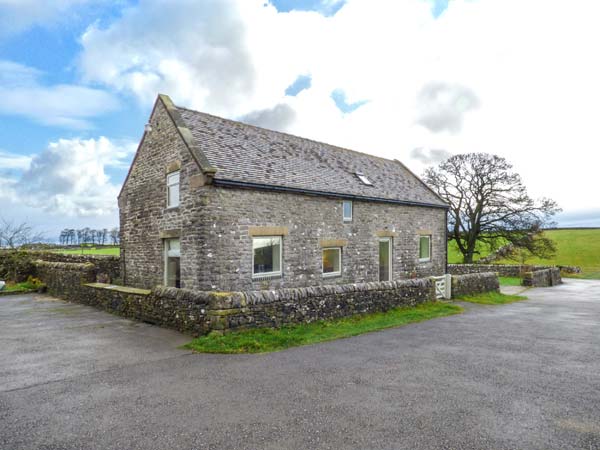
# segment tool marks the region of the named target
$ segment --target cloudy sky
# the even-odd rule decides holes
[[[483,151],[508,157],[535,197],[548,196],[558,201],[564,212],[558,219],[562,226],[600,226],[600,203],[598,175],[600,140],[597,125],[600,99],[598,51],[600,2],[577,0],[301,0],[50,0],[40,9],[38,0],[0,0],[0,215],[28,221],[52,238],[65,226],[111,227],[118,224],[116,197],[157,93],[169,94],[176,104],[402,161],[418,173],[452,154]]]

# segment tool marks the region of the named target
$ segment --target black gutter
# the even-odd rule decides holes
[[[407,206],[438,208],[448,210],[450,206],[446,205],[433,204],[402,200],[388,199],[376,197],[372,197],[323,191],[311,190],[306,189],[254,183],[220,179],[213,179],[212,184],[216,186],[242,188],[283,192],[287,192],[300,194],[318,196],[322,196],[353,200],[369,201],[374,202],[397,204]]]

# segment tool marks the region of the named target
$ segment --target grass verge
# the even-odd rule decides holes
[[[9,282],[7,283],[2,291],[0,291],[0,295],[3,293],[7,294],[24,293],[38,291],[46,286],[38,279],[30,276],[26,281],[17,283]]]
[[[277,351],[292,347],[305,345],[358,335],[365,333],[460,313],[464,310],[457,305],[439,302],[427,302],[414,307],[403,307],[394,309],[384,313],[373,313],[332,320],[286,326],[278,329],[264,328],[237,331],[221,335],[214,333],[194,339],[185,348],[204,353],[225,353],[229,354],[246,353],[263,353]]]
[[[524,300],[528,299],[526,296],[514,295],[510,295],[504,294],[497,292],[488,292],[472,296],[465,296],[454,299],[456,300],[474,303],[488,305],[495,305],[506,304]]]
[[[501,286],[520,286],[521,284],[521,278],[517,277],[499,277],[499,282]]]

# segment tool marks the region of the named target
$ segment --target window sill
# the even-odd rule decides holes
[[[323,273],[322,276],[324,278],[333,278],[340,277],[343,275],[340,273]]]
[[[419,259],[419,263],[422,264],[431,263],[431,258],[427,259]]]
[[[268,280],[279,279],[283,277],[284,276],[280,273],[268,273],[264,274],[253,274],[252,277],[252,281],[263,281]]]
[[[175,212],[179,210],[180,206],[178,205],[179,206],[167,207],[162,211],[165,212]]]

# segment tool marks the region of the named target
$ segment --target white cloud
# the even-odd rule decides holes
[[[600,4],[593,0],[574,3],[566,0],[490,1],[454,0],[438,19],[432,18],[430,2],[419,0],[380,0],[375,8],[371,0],[350,0],[331,18],[314,12],[279,13],[263,0],[183,1],[167,9],[160,0],[142,0],[105,29],[93,24],[83,36],[80,65],[84,78],[136,95],[144,105],[152,102],[159,91],[171,95],[177,104],[235,118],[257,111],[287,108],[294,113],[286,127],[289,132],[404,161],[417,172],[443,152],[456,153],[482,151],[500,154],[513,162],[533,194],[553,197],[566,209],[600,207],[595,184],[600,140],[596,131],[597,108],[600,103],[600,68],[594,57],[600,34],[595,19],[600,11]],[[349,103],[368,99],[368,103],[349,114],[339,111],[330,96],[334,89],[343,89]],[[284,97],[284,90],[301,74],[311,75],[311,86],[294,97]],[[445,87],[436,95],[419,95],[432,86]],[[413,149],[437,149],[426,154]]]
[[[91,128],[90,119],[116,109],[119,102],[110,94],[102,90],[77,85],[63,84],[47,86],[39,82],[43,74],[36,69],[9,61],[0,60],[0,114],[26,117],[42,124],[70,128],[80,129]]]
[[[1,150],[0,151],[0,169],[18,169],[23,170],[28,168],[31,162],[31,157],[26,155],[15,154]]]
[[[19,177],[5,181],[0,195],[5,201],[15,204],[22,204],[43,210],[56,216],[60,215],[86,217],[84,216],[104,216],[114,214],[117,208],[116,200],[120,187],[112,181],[106,172],[106,168],[122,168],[127,167],[137,145],[129,142],[115,143],[104,137],[97,139],[63,139],[50,143],[46,149],[30,158],[29,165],[18,167],[24,169]],[[13,161],[19,161],[20,156],[4,153],[0,156]]]

